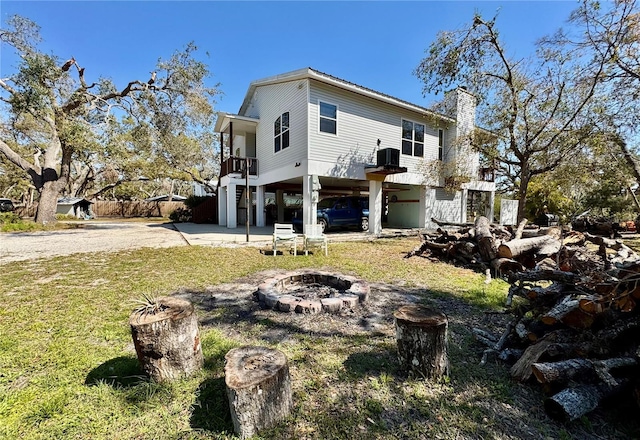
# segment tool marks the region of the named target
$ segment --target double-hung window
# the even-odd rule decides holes
[[[335,105],[320,101],[319,104],[319,131],[324,133],[337,134],[337,106]]]
[[[281,116],[277,118],[274,124],[274,150],[276,153],[283,149],[288,148],[290,143],[289,130],[289,112],[284,112]]]
[[[439,128],[438,133],[438,158],[441,162],[442,161],[444,157],[444,130]]]
[[[402,120],[402,154],[407,155],[412,155],[418,157],[424,157],[424,147],[425,125],[423,124],[416,123],[406,120]]]

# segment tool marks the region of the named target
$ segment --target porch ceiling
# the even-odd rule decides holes
[[[252,118],[218,111],[216,123],[214,129],[215,133],[222,133],[220,132],[228,133],[230,124],[233,123],[233,133],[239,133],[243,132],[248,133],[255,133],[258,122],[259,124],[259,119]]]

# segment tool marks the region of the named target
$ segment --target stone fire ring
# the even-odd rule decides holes
[[[337,314],[344,310],[351,310],[360,303],[366,301],[370,292],[370,286],[362,280],[355,277],[335,273],[316,271],[296,271],[283,274],[267,279],[259,285],[256,294],[257,300],[268,308],[284,312],[291,312],[311,314],[323,312]],[[327,298],[313,299],[308,299],[298,296],[287,294],[287,287],[294,285],[302,285],[310,283],[324,284],[344,293],[337,294]]]

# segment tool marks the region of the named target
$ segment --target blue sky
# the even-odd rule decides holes
[[[2,1],[0,11],[3,26],[9,16],[16,14],[29,18],[41,26],[42,41],[41,49],[65,59],[75,57],[89,81],[101,76],[111,77],[120,88],[133,79],[147,80],[158,58],[166,58],[192,40],[198,46],[201,57],[208,64],[213,75],[209,84],[220,83],[221,94],[216,105],[216,111],[237,112],[251,81],[302,68],[309,67],[422,106],[430,106],[435,97],[422,97],[422,86],[412,72],[439,31],[457,29],[470,22],[476,10],[488,19],[498,13],[498,27],[510,54],[525,58],[532,53],[535,40],[565,25],[570,12],[578,5],[576,1],[401,1],[391,2],[357,1],[298,2],[200,1],[185,2],[167,1]],[[17,62],[12,53],[4,48],[0,55],[0,76],[7,77]]]

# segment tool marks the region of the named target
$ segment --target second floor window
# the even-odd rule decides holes
[[[444,132],[441,128],[438,131],[438,159],[442,161],[444,157]]]
[[[320,132],[333,134],[337,134],[337,106],[320,101],[319,104],[319,110],[320,114],[319,121],[319,128]]]
[[[424,157],[424,145],[425,125],[405,120],[402,120],[402,154],[407,155],[412,155],[418,157]]]
[[[276,119],[274,126],[274,151],[278,152],[283,149],[288,148],[290,143],[289,130],[289,112],[286,112]]]

